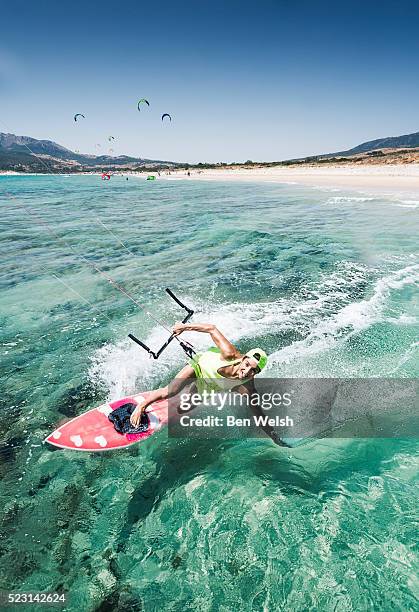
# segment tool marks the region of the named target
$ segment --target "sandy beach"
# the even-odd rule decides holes
[[[419,193],[419,164],[399,165],[384,165],[342,166],[337,165],[325,167],[311,166],[259,168],[237,168],[231,169],[223,168],[217,169],[191,170],[191,179],[200,180],[263,181],[270,182],[304,184],[302,185],[336,188],[342,188],[366,191]],[[170,178],[188,178],[183,170],[171,173]]]

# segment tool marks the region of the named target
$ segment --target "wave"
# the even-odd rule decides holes
[[[328,204],[333,204],[348,203],[355,202],[360,203],[370,201],[372,201],[376,199],[375,197],[365,197],[345,196],[334,196],[336,197],[331,197],[325,202]]]
[[[407,285],[416,285],[419,281],[419,265],[414,264],[393,272],[376,281],[370,298],[348,304],[344,306],[336,313],[329,317],[318,322],[305,339],[296,342],[278,351],[271,356],[270,362],[277,365],[284,364],[328,350],[340,343],[346,342],[350,337],[377,322],[387,320],[384,314],[384,308],[387,300],[392,290],[397,290]]]
[[[400,200],[398,204],[395,204],[399,207],[406,208],[415,209],[419,207],[419,200]]]
[[[419,282],[419,265],[410,264],[373,281],[378,271],[353,262],[341,262],[333,273],[324,276],[319,282],[308,283],[302,287],[296,296],[260,303],[232,303],[216,305],[212,302],[195,300],[190,296],[184,296],[185,301],[191,304],[197,313],[196,320],[214,322],[233,342],[242,344],[256,343],[265,336],[289,337],[290,332],[301,338],[271,353],[266,376],[278,375],[284,365],[295,364],[343,344],[352,336],[378,322],[396,323],[394,318],[386,318],[385,307],[391,292]],[[181,369],[185,363],[185,357],[174,342],[156,362],[130,341],[125,340],[115,344],[108,344],[97,350],[93,356],[89,375],[93,384],[105,386],[111,400],[142,389],[153,388],[174,375],[175,369]],[[167,331],[156,326],[145,338],[146,344],[153,347],[160,346],[167,337]],[[207,348],[210,343],[206,335],[185,333],[183,337],[193,343],[198,351]],[[355,296],[364,294],[371,283],[370,297],[354,302]],[[407,325],[415,320],[401,316],[397,323]]]

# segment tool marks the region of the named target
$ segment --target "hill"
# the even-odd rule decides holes
[[[179,165],[174,162],[131,157],[123,155],[115,157],[106,155],[89,155],[74,152],[53,141],[47,140],[40,140],[26,136],[18,136],[14,134],[0,133],[0,170],[12,170],[20,172],[75,172],[108,169],[133,169],[167,167],[175,167]]]
[[[297,158],[281,161],[280,165],[318,164],[343,163],[376,164],[385,163],[400,164],[419,163],[419,132],[393,137],[387,137],[362,143],[350,149],[337,152],[310,156],[303,158]],[[267,165],[278,165],[274,162]]]
[[[218,163],[185,164],[176,162],[132,157],[124,155],[115,157],[107,155],[90,155],[74,152],[53,141],[47,140],[40,140],[26,136],[20,136],[0,132],[0,171],[35,172],[43,173],[50,172],[83,172],[109,170],[130,170],[190,168],[239,167],[256,167],[283,165],[288,166],[304,164],[378,164],[387,163],[402,164],[419,163],[419,132],[410,134],[383,138],[365,142],[350,149],[338,152],[273,162],[252,162],[224,164]]]
[[[393,137],[387,137],[365,142],[351,149],[328,155],[354,155],[382,149],[416,148],[419,147],[419,132]]]

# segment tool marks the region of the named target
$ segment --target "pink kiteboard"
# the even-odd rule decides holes
[[[103,451],[127,447],[134,443],[147,439],[167,423],[168,419],[168,400],[161,400],[148,407],[146,411],[149,418],[149,428],[144,432],[133,434],[121,434],[116,431],[112,422],[107,419],[111,411],[129,402],[140,404],[150,393],[146,392],[140,394],[123,398],[112,402],[103,404],[76,417],[60,426],[45,439],[46,442],[61,448],[83,451]]]

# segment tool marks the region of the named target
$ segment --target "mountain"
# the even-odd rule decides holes
[[[0,170],[9,170],[21,172],[74,172],[124,169],[129,170],[177,168],[194,166],[175,162],[132,157],[123,155],[116,157],[105,155],[90,155],[74,152],[50,140],[40,140],[25,136],[17,136],[13,134],[0,133]],[[245,163],[251,165],[291,165],[305,163],[331,163],[336,161],[351,162],[380,163],[381,158],[393,163],[417,163],[419,158],[419,132],[400,136],[388,137],[365,142],[349,150],[277,162]],[[226,164],[197,164],[197,168],[204,167],[208,168],[221,166]],[[234,166],[244,165],[235,163]]]
[[[402,136],[388,136],[385,138],[377,138],[377,140],[370,140],[345,151],[339,151],[336,153],[327,153],[327,155],[321,155],[321,157],[328,157],[332,155],[358,155],[364,153],[368,153],[371,151],[376,151],[379,149],[413,149],[419,146],[419,132],[415,132],[412,134],[405,134]]]
[[[392,137],[387,137],[365,142],[350,149],[332,153],[314,155],[302,158],[295,158],[281,161],[280,165],[290,166],[307,163],[311,164],[338,163],[357,163],[366,164],[389,163],[419,163],[419,132],[414,133]],[[272,163],[277,166],[277,161]]]
[[[61,159],[74,159],[74,153],[68,149],[52,141],[46,140],[39,140],[25,136],[17,136],[13,134],[0,133],[0,150],[18,153],[48,155]]]
[[[13,170],[25,172],[72,172],[116,168],[134,169],[144,167],[175,167],[181,165],[174,162],[131,157],[123,155],[116,157],[105,155],[88,155],[74,152],[51,140],[40,140],[26,136],[19,136],[12,134],[0,133],[0,170]]]
[[[375,150],[381,149],[414,148],[419,147],[419,132],[393,137],[387,137],[365,142],[351,149],[332,154],[335,155],[353,155],[365,153]]]

